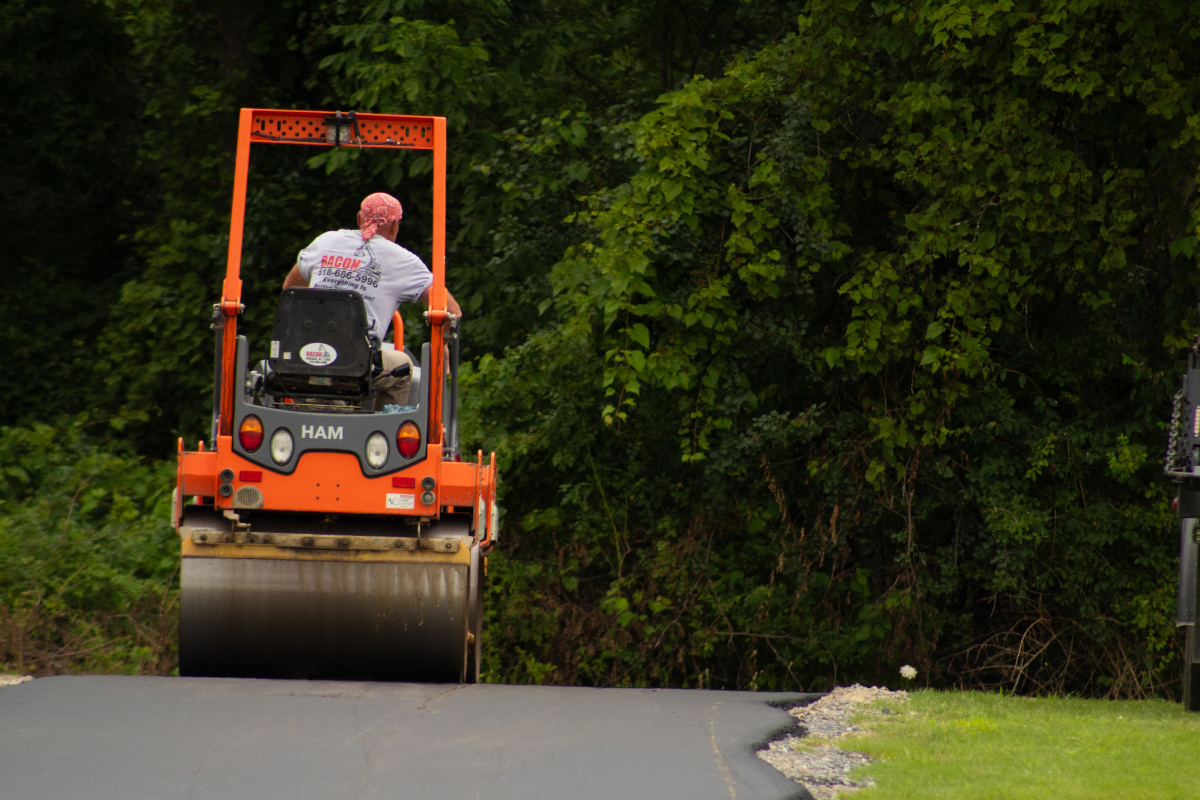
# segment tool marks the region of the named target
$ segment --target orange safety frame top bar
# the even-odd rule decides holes
[[[227,265],[220,306],[225,318],[222,352],[222,380],[219,415],[221,435],[231,435],[236,362],[237,316],[242,312],[240,275],[250,150],[251,143],[270,143],[368,148],[433,150],[433,209],[432,282],[429,304],[431,373],[428,442],[431,446],[442,442],[442,399],[444,364],[443,329],[446,319],[445,261],[446,178],[446,122],[445,117],[378,114],[346,114],[339,112],[242,108],[240,112]]]

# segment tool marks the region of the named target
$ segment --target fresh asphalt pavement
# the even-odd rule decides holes
[[[67,676],[40,679],[0,689],[0,800],[103,798],[288,798],[434,798],[510,800],[759,800],[808,797],[808,793],[756,756],[754,751],[796,726],[783,708],[813,700],[817,695],[683,690],[170,678],[109,676]]]

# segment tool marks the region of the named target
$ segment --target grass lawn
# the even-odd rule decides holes
[[[1024,798],[1107,800],[1114,798],[1200,798],[1200,714],[1186,714],[1179,704],[1157,701],[1108,701],[1073,699],[1036,699],[969,692],[917,691],[904,703],[882,703],[897,713],[887,716],[870,715],[857,723],[871,733],[839,741],[839,745],[880,759],[855,775],[872,777],[878,785],[857,795],[862,800],[885,800],[947,798],[969,800]]]

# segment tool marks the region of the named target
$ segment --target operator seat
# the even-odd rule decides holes
[[[282,291],[275,319],[267,362],[266,388],[277,399],[290,398],[305,405],[319,404],[354,405],[368,409],[373,396],[372,379],[373,366],[380,364],[379,342],[368,335],[368,317],[363,299],[357,292],[304,288],[289,288]]]

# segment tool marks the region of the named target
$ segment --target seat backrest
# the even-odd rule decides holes
[[[279,375],[353,377],[367,376],[371,368],[371,350],[366,309],[362,298],[357,292],[302,288],[289,288],[282,292],[275,320],[270,347],[269,360],[271,369]]]

